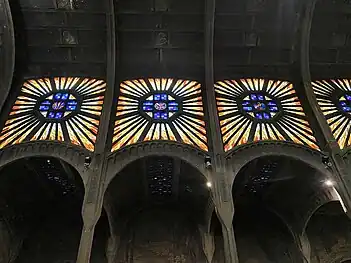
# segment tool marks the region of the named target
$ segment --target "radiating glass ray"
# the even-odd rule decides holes
[[[66,125],[68,132],[69,137],[72,143],[76,145],[81,146],[81,144],[77,137],[75,133],[68,122],[66,122]]]
[[[248,142],[249,135],[253,124],[250,120],[247,119],[243,121],[240,126],[237,126],[236,131],[232,133],[224,147],[225,151],[228,151],[235,147],[235,146],[244,144]]]
[[[318,104],[325,117],[334,137],[337,141],[341,149],[345,148],[350,147],[351,142],[350,138],[351,126],[351,80],[347,79],[332,79],[330,80],[317,80],[312,82],[312,86],[317,99]]]
[[[47,123],[46,127],[45,127],[43,132],[40,138],[40,140],[47,140],[48,138],[49,133],[51,128],[52,123]]]
[[[136,128],[137,131],[134,136],[131,137],[129,144],[133,144],[138,142],[141,137],[142,134],[146,128],[147,124],[147,121],[145,120],[143,120],[140,125]]]
[[[84,129],[81,125],[77,124],[73,117],[72,119],[67,121],[69,123],[76,133],[78,137],[86,149],[91,150],[89,151],[94,151],[94,145],[91,141],[89,136],[85,134]]]
[[[86,128],[86,127],[81,121],[81,119],[76,116],[72,118],[72,122],[78,127],[80,128],[80,129],[83,133],[84,138],[93,142],[94,144],[96,141],[96,136],[92,130]]]
[[[238,80],[224,80],[216,82],[215,87],[218,113],[219,117],[223,143],[226,152],[236,147],[246,143],[270,140],[292,141],[299,144],[303,144],[315,149],[318,149],[317,143],[306,117],[303,109],[292,84],[286,81],[258,79],[242,79]]]
[[[196,146],[208,152],[206,129],[204,119],[204,112],[201,92],[201,86],[198,82],[190,80],[179,80],[168,78],[149,78],[123,81],[120,85],[120,94],[118,99],[115,124],[111,151],[115,151],[121,148],[137,142],[157,140],[166,140],[177,141]],[[134,133],[131,127],[137,124],[137,128]],[[126,132],[125,129],[130,130],[130,132]]]
[[[39,121],[36,120],[34,123],[29,126],[26,131],[11,144],[15,145],[13,144],[18,144],[22,142],[23,140],[27,138],[27,137],[33,130],[35,128],[39,125]]]
[[[0,134],[0,148],[27,141],[45,140],[64,141],[66,137],[73,144],[82,146],[93,152],[99,125],[99,118],[102,110],[106,85],[106,81],[90,78],[68,77],[55,77],[53,78],[31,79],[24,82],[7,120]]]
[[[34,120],[36,119],[32,118],[26,123],[24,123],[20,125],[14,129],[9,130],[9,132],[1,135],[1,146],[3,147],[10,143],[15,139],[19,137],[23,131],[25,127],[29,127]]]
[[[188,134],[189,133],[199,138],[204,142],[206,143],[207,142],[207,138],[206,138],[205,134],[202,133],[201,130],[197,129],[194,123],[190,123],[183,118],[180,117],[179,119],[174,122],[176,122],[183,127],[184,127],[184,130],[186,130]]]

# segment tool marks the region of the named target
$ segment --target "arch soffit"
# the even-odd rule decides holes
[[[340,202],[336,197],[332,197],[334,198],[327,200],[324,198],[320,198],[319,200],[320,202],[316,206],[311,209],[309,214],[305,222],[304,226],[303,231],[306,232],[306,230],[314,214],[322,207],[330,203],[335,203],[337,202],[341,206]],[[346,214],[345,215],[346,217]]]
[[[282,156],[294,159],[302,162],[315,169],[321,173],[329,177],[332,174],[327,170],[322,162],[322,154],[318,151],[305,146],[287,142],[260,142],[258,143],[253,143],[245,145],[241,147],[228,152],[226,156],[227,164],[231,171],[230,180],[231,186],[233,186],[236,177],[239,172],[245,165],[249,163],[253,160],[261,157],[270,156]]]
[[[284,226],[287,231],[292,237],[294,239],[296,238],[295,233],[296,235],[294,225],[290,223],[288,219],[283,215],[276,210],[268,206],[267,209],[269,211],[277,217],[277,219],[279,219]]]
[[[86,156],[90,155],[92,153],[77,146],[65,144],[61,142],[49,141],[36,141],[34,142],[27,142],[11,146],[5,148],[0,151],[0,167],[3,167],[11,163],[24,158],[37,157],[50,157],[59,159],[67,163],[73,167],[77,170],[85,186],[86,186],[88,179],[87,173],[84,167],[84,161]]]
[[[347,244],[338,244],[333,247],[333,249],[336,251],[333,251],[327,255],[323,256],[320,262],[323,263],[345,263],[348,261],[346,260],[351,260],[351,245]]]
[[[9,0],[0,0],[0,5],[2,5],[2,9],[0,9],[0,14],[4,19],[0,23],[4,30],[2,37],[3,46],[5,47],[2,53],[0,50],[1,58],[0,63],[3,67],[2,72],[3,70],[3,80],[0,80],[2,85],[1,89],[3,94],[0,99],[0,108],[2,107],[11,89],[11,85],[13,73],[15,62],[15,45],[14,28],[11,11],[9,3]]]
[[[344,151],[343,156],[342,156],[345,161],[349,164],[351,164],[351,147],[348,147],[344,149]]]
[[[109,185],[116,175],[120,172],[127,166],[136,160],[151,156],[167,156],[179,158],[195,168],[203,175],[206,180],[210,180],[209,175],[206,171],[204,164],[204,159],[207,153],[199,149],[192,146],[187,145],[176,142],[168,142],[170,141],[162,142],[145,142],[137,144],[132,145],[110,154],[107,159],[107,171],[104,189],[105,192]]]

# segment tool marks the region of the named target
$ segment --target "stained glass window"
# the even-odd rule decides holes
[[[120,86],[120,94],[118,101],[113,139],[112,151],[115,151],[125,146],[140,142],[156,140],[168,140],[181,142],[198,147],[204,151],[208,150],[202,98],[201,93],[201,86],[197,81],[168,79],[151,79],[140,79],[123,81]]]
[[[8,119],[0,135],[0,148],[11,145],[20,143],[24,141],[46,140],[67,141],[93,151],[97,135],[106,85],[105,81],[96,79],[73,77],[56,77],[58,78],[33,79],[25,81],[22,87],[19,95],[13,106]]]
[[[351,95],[349,94],[344,94],[340,97],[339,101],[339,105],[342,110],[347,113],[351,112]]]
[[[179,108],[179,104],[172,96],[165,93],[156,93],[154,94],[149,96],[146,100],[142,102],[142,111],[144,112],[154,120],[167,120],[171,117],[176,113],[178,112]]]
[[[149,190],[149,194],[154,197],[158,198],[159,197],[166,197],[172,195],[173,185],[172,186],[173,180],[173,174],[174,168],[173,159],[168,157],[154,157],[146,161],[147,173],[146,171]]]
[[[78,105],[78,101],[74,95],[67,92],[64,93],[58,92],[55,93],[48,96],[38,104],[38,109],[39,111],[45,118],[50,119],[61,119],[68,116],[73,112],[77,110]]]
[[[270,97],[265,95],[261,93],[254,93],[250,93],[250,94],[244,98],[241,104],[243,111],[247,113],[251,116],[259,120],[269,120],[275,116],[279,111],[278,105],[276,101],[271,99]]]
[[[243,144],[268,140],[288,141],[308,146],[318,150],[317,143],[296,93],[291,83],[284,81],[279,81],[259,79],[242,79],[240,80],[230,80],[218,81],[215,85],[217,105],[220,120],[220,124],[225,152]]]
[[[317,98],[318,103],[325,116],[334,136],[338,143],[341,149],[351,146],[351,139],[350,135],[351,127],[351,80],[345,79],[338,79],[336,80],[325,80],[315,81],[312,83],[315,94]]]

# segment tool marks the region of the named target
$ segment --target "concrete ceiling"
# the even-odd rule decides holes
[[[183,0],[124,0],[117,1],[75,0],[12,0],[11,4],[16,30],[16,40],[18,60],[17,66],[25,76],[62,75],[79,75],[107,77],[108,57],[115,54],[117,59],[116,72],[119,79],[154,75],[162,75],[191,78],[203,80],[205,68],[206,26],[205,20],[206,8],[206,1],[198,0],[189,1]],[[254,76],[262,76],[278,78],[288,78],[296,61],[296,51],[299,47],[299,37],[301,11],[303,7],[302,0],[217,0],[216,4],[213,45],[214,49],[214,70],[216,79],[233,77]],[[314,76],[344,74],[351,60],[350,38],[349,29],[351,25],[350,5],[348,1],[318,0],[311,35],[311,54],[312,72]],[[115,35],[117,42],[115,50],[109,51],[109,40]],[[114,21],[111,25],[110,18]]]

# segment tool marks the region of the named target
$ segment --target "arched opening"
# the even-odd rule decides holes
[[[351,221],[346,215],[339,201],[333,201],[321,206],[313,215],[308,223],[306,232],[311,244],[311,255],[314,262],[323,262],[344,263],[351,262],[351,260],[349,259],[345,261],[344,258],[351,258]]]
[[[326,187],[323,183],[325,179],[322,174],[308,165],[302,162],[291,158],[280,156],[266,156],[255,159],[247,164],[241,169],[236,178],[233,187],[233,195],[236,213],[234,219],[234,226],[236,235],[239,258],[244,262],[277,262],[281,263],[302,262],[302,256],[296,245],[292,234],[290,230],[294,224],[301,224],[305,221],[311,206],[312,200],[315,196],[324,191]]]
[[[143,262],[162,263],[170,261],[175,262],[204,262],[200,237],[198,231],[198,225],[203,223],[206,206],[210,197],[209,189],[206,185],[206,179],[196,168],[179,159],[166,156],[152,156],[135,161],[123,169],[111,182],[105,194],[104,205],[108,215],[110,230],[110,236],[108,241],[107,254],[108,262]]]
[[[0,262],[32,263],[75,262],[79,246],[82,227],[81,208],[84,195],[84,185],[78,172],[70,165],[58,159],[45,157],[33,157],[19,160],[2,167],[0,174]]]

